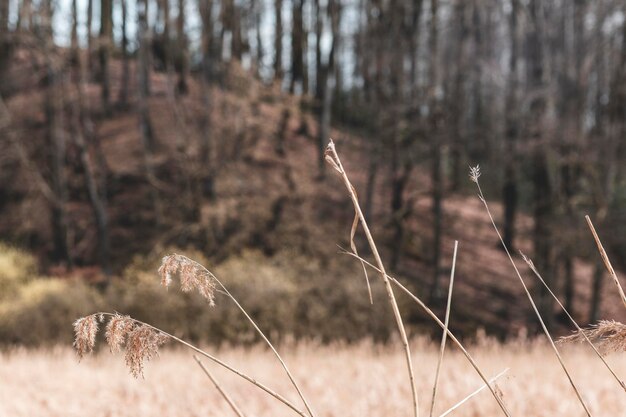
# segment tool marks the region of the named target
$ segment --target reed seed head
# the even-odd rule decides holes
[[[558,343],[581,342],[586,341],[585,336],[603,353],[618,352],[626,352],[626,325],[612,320],[603,320],[588,328],[578,331],[571,335],[560,339]]]
[[[79,357],[81,359],[87,354],[92,352],[95,345],[96,337],[98,330],[98,318],[95,314],[77,319],[73,324],[75,336],[74,346]]]
[[[106,339],[112,353],[119,352],[126,342],[127,337],[132,331],[134,327],[134,321],[128,316],[124,316],[117,314],[112,317],[106,327],[106,334],[105,332]]]
[[[163,286],[168,287],[172,281],[172,276],[177,274],[179,276],[182,292],[188,292],[197,289],[200,294],[209,301],[210,306],[214,306],[214,297],[217,280],[214,275],[200,264],[182,255],[176,254],[164,256],[158,272],[161,277],[161,282]]]
[[[469,175],[472,182],[478,183],[478,178],[479,178],[481,174],[479,165],[474,166],[476,167],[470,167],[470,173]]]
[[[149,360],[157,356],[159,347],[168,340],[167,336],[146,325],[139,325],[129,332],[127,337],[125,357],[126,364],[129,368],[132,375],[136,378],[143,377],[144,362]]]

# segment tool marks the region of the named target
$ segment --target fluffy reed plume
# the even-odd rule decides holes
[[[600,351],[604,353],[617,352],[626,352],[626,325],[616,321],[610,320],[602,320],[588,328],[579,330],[573,334],[559,339],[559,343],[578,342],[583,342],[587,340],[593,341]]]
[[[96,337],[98,330],[98,315],[92,315],[86,317],[80,318],[73,323],[75,337],[74,346],[79,357],[81,359],[87,354],[91,353],[95,347]]]
[[[98,328],[98,322],[104,322],[105,316],[110,316],[109,322],[106,327],[105,337],[112,352],[119,352],[124,345],[125,349],[125,361],[132,375],[136,378],[143,377],[144,362],[157,356],[159,347],[168,340],[169,335],[153,327],[137,321],[128,316],[106,313],[97,313],[76,320],[74,324],[75,334],[74,346],[80,359],[85,355],[92,352],[95,345]]]
[[[125,361],[130,370],[131,374],[136,378],[143,376],[143,368],[144,362],[149,360],[157,356],[159,347],[165,343],[168,339],[166,336],[145,325],[136,326],[136,327],[128,333],[125,354]]]
[[[106,334],[105,332],[106,339],[112,353],[119,352],[124,344],[129,333],[133,331],[134,324],[130,316],[123,316],[116,313],[109,321],[106,327]]]
[[[144,363],[158,355],[158,348],[169,340],[179,343],[184,346],[207,358],[256,386],[284,404],[302,417],[309,417],[289,401],[271,389],[216,357],[181,339],[148,324],[127,316],[109,313],[96,313],[77,320],[74,324],[76,335],[75,345],[78,355],[82,358],[85,354],[93,351],[98,328],[98,321],[103,322],[105,317],[110,317],[106,332],[106,339],[112,351],[119,351],[123,345],[125,349],[125,361],[134,377],[143,376]]]
[[[214,275],[200,264],[182,255],[176,254],[164,256],[158,272],[161,277],[161,282],[163,286],[168,287],[172,281],[172,276],[178,274],[180,281],[182,292],[188,292],[197,289],[200,294],[209,301],[210,306],[214,306],[214,297],[217,279]]]

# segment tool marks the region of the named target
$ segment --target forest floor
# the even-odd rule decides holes
[[[134,380],[125,368],[123,356],[102,352],[79,362],[69,347],[45,351],[19,351],[0,353],[0,416],[22,417],[137,416],[151,417],[208,416],[235,415],[198,367],[188,351],[166,349],[146,366],[145,379]],[[362,343],[358,345],[321,347],[307,343],[285,349],[285,359],[319,417],[410,416],[411,399],[404,359],[398,343],[386,347]],[[513,416],[536,417],[583,416],[584,412],[555,357],[544,343],[519,342],[502,345],[485,340],[469,349],[489,378],[509,369],[497,382],[497,391]],[[597,417],[621,416],[626,408],[624,392],[588,348],[579,346],[564,349],[564,358],[592,414]],[[272,355],[266,349],[223,348],[217,351],[217,356],[242,369],[296,403],[298,398]],[[452,349],[444,358],[434,415],[438,416],[482,385],[479,378],[458,350]],[[205,363],[246,416],[291,416],[293,412],[255,387],[210,363]],[[421,415],[428,415],[438,348],[433,344],[415,341],[413,348]],[[488,391],[484,390],[451,414],[456,417],[493,417],[503,415]],[[607,360],[622,377],[626,375],[626,358],[622,355],[610,355]]]

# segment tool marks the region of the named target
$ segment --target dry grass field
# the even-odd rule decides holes
[[[94,417],[117,416],[235,416],[187,351],[163,348],[160,356],[146,365],[145,380],[130,377],[122,356],[110,354],[106,349],[78,363],[75,353],[69,347],[48,351],[19,350],[0,354],[0,417],[90,416]],[[334,346],[324,347],[307,344],[282,349],[285,359],[320,417],[411,416],[411,397],[402,350],[396,345],[384,347],[364,343],[356,346]],[[519,343],[500,345],[487,341],[470,349],[489,377],[507,368],[511,369],[496,383],[512,415],[528,417],[583,416],[583,411],[552,352],[543,343]],[[625,416],[626,395],[587,347],[563,347],[564,357],[594,416]],[[270,352],[260,348],[222,348],[216,352],[219,357],[249,373],[298,404],[297,395]],[[459,351],[446,351],[434,416],[438,416],[466,395],[481,386],[481,382]],[[255,387],[226,373],[212,364],[206,364],[247,416],[290,416],[296,414]],[[437,355],[437,346],[419,341],[412,343],[422,416],[427,416]],[[494,399],[485,390],[449,415],[490,417],[502,415]],[[616,354],[607,358],[620,377],[626,376],[626,355]]]

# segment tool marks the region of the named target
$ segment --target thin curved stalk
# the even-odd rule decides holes
[[[479,193],[479,198],[483,204],[493,227],[506,253],[524,290],[546,336],[566,376],[587,416],[591,417],[592,415],[584,401],[581,394],[573,380],[551,336],[526,284],[519,271],[496,225],[480,186],[478,179],[480,175],[479,166],[472,168],[470,176],[472,180],[476,185]]]
[[[316,417],[312,409],[283,359],[270,341],[243,307],[233,295],[228,290],[224,285],[215,275],[202,265],[194,261],[191,262],[194,262],[207,272],[221,288],[225,295],[229,297],[253,327],[263,340],[266,343],[277,359],[286,373],[290,381],[296,390],[310,416],[311,417]]]
[[[408,370],[411,387],[413,404],[413,412],[415,417],[419,417],[419,405],[411,355],[408,339],[401,315],[398,307],[392,287],[387,277],[383,263],[374,240],[372,236],[365,218],[359,204],[356,192],[350,181],[338,155],[335,148],[334,143],[331,139],[326,149],[326,159],[341,176],[351,198],[355,211],[358,216],[372,252],[378,266],[380,274],[385,286],[388,297],[401,338],[405,353],[405,357]]]
[[[447,337],[447,332],[449,324],[449,319],[451,307],[452,296],[454,281],[456,264],[458,245],[458,241],[455,240],[452,265],[450,279],[447,302],[444,323],[444,327],[441,341],[439,354],[433,387],[429,416],[432,417],[433,415],[434,408],[436,397],[439,380],[441,366],[443,361]]]
[[[394,277],[387,275],[388,280],[395,285],[407,295],[415,302],[438,324],[440,328],[446,332],[454,344],[458,347],[487,386],[503,412],[506,416],[511,417],[511,415],[503,402],[489,383],[483,372],[482,372],[473,358],[458,339],[456,337],[427,305]],[[376,271],[381,272],[377,267],[361,257],[346,251],[344,253],[357,259]]]
[[[442,414],[438,417],[444,417],[448,415],[458,408],[473,397],[485,389],[487,386],[483,384],[482,386],[467,396],[462,400]],[[507,368],[489,380],[489,383],[492,383],[505,374],[510,368]]]
[[[289,401],[268,387],[214,356],[183,340],[173,335],[151,325],[131,317],[130,319],[137,324],[146,326],[160,333],[181,344],[221,366],[240,377],[251,383],[264,391],[290,408],[299,415],[303,417],[308,417],[304,412],[300,410]],[[114,317],[116,314],[104,312],[98,312],[93,315],[104,315]]]
[[[619,294],[622,301],[626,308],[626,295],[619,281],[616,273],[601,242],[601,241],[591,221],[590,217],[586,214],[585,218],[587,222],[593,236],[595,240],[599,251],[606,268],[611,276],[618,289]]]
[[[585,331],[581,328],[569,312],[550,288],[537,270],[532,260],[520,251],[521,256],[528,265],[535,275],[540,281],[565,313],[569,319],[576,328],[579,334],[582,335],[585,340],[591,347],[598,357],[624,390],[626,391],[626,386],[622,380],[617,375],[587,335]]]
[[[240,410],[229,395],[228,395],[215,378],[204,365],[198,357],[197,355],[193,355],[194,360],[195,360],[205,374],[210,380],[221,395],[231,408],[235,414],[239,417],[246,417]]]

